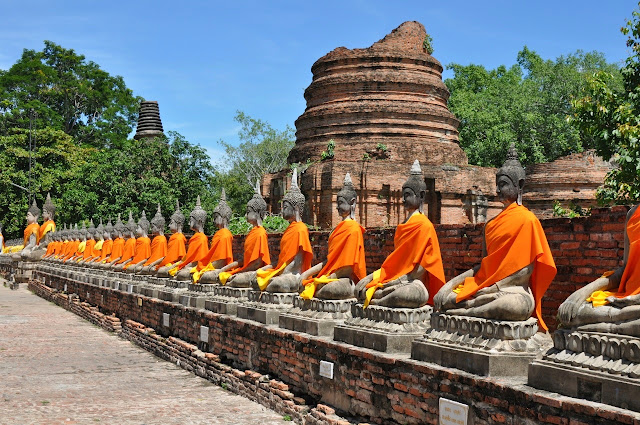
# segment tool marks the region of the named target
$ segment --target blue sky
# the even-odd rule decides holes
[[[233,119],[237,110],[270,123],[276,128],[290,127],[305,108],[303,93],[311,81],[311,66],[319,58],[337,47],[362,48],[370,46],[405,21],[414,20],[421,22],[433,37],[434,55],[441,63],[480,64],[488,68],[515,64],[517,52],[525,45],[548,60],[579,50],[604,52],[609,62],[622,62],[628,55],[624,37],[618,30],[638,7],[637,1],[622,0],[600,1],[400,1],[375,1],[353,0],[313,2],[305,1],[152,1],[138,0],[105,2],[33,0],[29,2],[2,0],[0,34],[0,69],[8,69],[20,56],[24,48],[41,50],[45,38],[83,54],[111,74],[123,76],[128,87],[145,99],[158,101],[165,130],[174,130],[207,149],[215,161],[222,152],[216,142],[221,139],[236,144],[238,127]]]

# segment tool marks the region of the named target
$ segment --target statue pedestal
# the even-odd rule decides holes
[[[139,288],[140,293],[143,295],[154,298],[160,298],[160,291],[165,290],[165,286],[161,279],[147,275],[141,275],[144,279]]]
[[[538,334],[537,319],[531,318],[525,321],[500,321],[464,316],[457,316],[435,313],[431,317],[431,329],[421,338],[413,342],[411,352],[412,359],[435,363],[447,367],[452,367],[482,376],[525,376],[529,363],[543,350],[550,346],[551,341],[547,334]]]
[[[240,318],[252,320],[268,325],[279,324],[279,317],[282,312],[288,312],[293,306],[293,299],[299,295],[296,293],[276,293],[251,290],[248,294],[248,301],[238,306],[236,315]]]
[[[206,285],[212,287],[211,292],[212,295],[205,301],[205,308],[216,313],[232,315],[237,315],[238,306],[248,300],[248,293],[253,290],[250,288],[237,288],[220,285]]]
[[[632,410],[640,411],[640,343],[640,339],[624,335],[564,330],[557,330],[554,334],[554,347],[550,349],[539,359],[534,360],[529,367],[528,385],[540,389]]]
[[[361,303],[354,303],[351,307],[351,317],[342,324],[337,325],[334,330],[334,340],[343,342],[353,345],[389,353],[408,353],[411,349],[411,341],[423,335],[429,326],[429,320],[433,307],[427,306],[413,309],[407,308],[393,308],[370,305],[365,309]]]
[[[351,317],[351,305],[356,302],[356,298],[345,300],[324,300],[315,298],[311,300],[304,299],[297,295],[293,300],[293,308],[285,313],[281,313],[279,317],[279,327],[295,331],[302,332],[317,336],[326,336],[333,337],[335,326],[344,322],[344,320]]]
[[[21,260],[23,261],[18,262],[16,270],[14,277],[16,283],[27,283],[31,279],[35,277],[34,273],[36,270],[38,263],[37,261]]]

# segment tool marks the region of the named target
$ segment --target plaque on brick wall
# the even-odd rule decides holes
[[[469,406],[461,403],[443,398],[439,398],[439,425],[467,425],[468,421],[468,412]]]
[[[325,378],[333,379],[333,369],[334,363],[325,361],[320,361],[320,365],[319,372],[320,376],[327,377]]]
[[[163,318],[162,316],[163,322],[163,326],[165,327],[169,327],[170,325],[170,314],[166,313],[163,313]]]
[[[200,341],[203,342],[208,343],[209,335],[209,328],[205,326],[201,326],[200,329]]]

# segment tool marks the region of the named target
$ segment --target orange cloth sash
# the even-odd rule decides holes
[[[182,269],[189,264],[200,260],[207,254],[208,250],[208,238],[205,234],[201,232],[197,232],[189,239],[188,248],[186,255],[183,258],[181,263],[176,266],[178,271]]]
[[[70,241],[69,248],[67,255],[66,254],[64,258],[64,262],[68,261],[69,259],[75,255],[76,255],[76,251],[77,251],[81,241],[77,241],[75,240],[71,242]]]
[[[169,239],[168,243],[167,254],[162,262],[156,266],[157,269],[171,263],[172,264],[186,255],[186,238],[183,233],[174,233]]]
[[[111,262],[115,260],[123,255],[125,242],[124,238],[118,237],[113,241],[112,250],[111,254],[107,262]]]
[[[123,248],[122,254],[122,258],[116,263],[116,265],[121,264],[133,258],[135,254],[136,239],[134,238],[128,238],[125,242]]]
[[[433,305],[433,298],[445,282],[444,272],[437,235],[433,225],[423,213],[415,213],[405,222],[397,226],[394,238],[394,250],[385,260],[380,269],[380,273],[375,275],[371,282],[367,284],[367,288],[383,287],[385,283],[395,280],[413,271],[418,263],[428,272],[428,281],[425,285],[429,294],[429,304]],[[373,292],[369,295],[373,297]]]
[[[535,300],[535,313],[541,326],[544,330],[548,329],[542,318],[541,309],[541,299],[555,276],[557,271],[545,234],[539,221],[527,208],[514,202],[506,208],[496,217],[488,223],[485,229],[485,240],[487,256],[482,259],[481,266],[475,276],[466,278],[461,291],[457,294],[456,302],[468,299],[481,289],[488,287],[535,262],[533,274],[530,279],[530,287]]]
[[[147,266],[156,261],[166,256],[167,252],[167,238],[163,235],[158,235],[152,240],[150,249],[151,253],[150,256],[143,266]]]
[[[315,277],[329,276],[337,270],[343,267],[349,266],[353,266],[353,273],[357,282],[366,276],[366,268],[363,234],[366,230],[354,220],[346,220],[339,223],[330,235],[328,243],[328,253],[326,262],[321,271],[316,274]],[[313,282],[315,278],[311,277],[303,282],[305,286]]]
[[[208,264],[218,260],[225,260],[225,265],[233,262],[232,244],[233,236],[231,232],[226,228],[222,228],[215,233],[211,241],[211,246],[207,254],[198,262],[197,268],[198,272],[205,268]]]
[[[101,262],[111,255],[113,247],[114,241],[110,239],[106,239],[103,243],[102,249],[100,253],[100,257],[96,260],[94,261],[98,262]]]
[[[88,239],[86,243],[86,245],[85,249],[83,253],[83,259],[85,260],[89,258],[94,256],[94,246],[96,245],[96,241],[93,239]]]
[[[247,236],[244,243],[244,247],[243,266],[234,268],[226,272],[230,276],[239,273],[244,272],[247,266],[258,259],[262,259],[262,267],[271,263],[266,230],[261,226],[254,226]]]
[[[137,264],[144,260],[146,260],[150,257],[151,253],[151,242],[150,238],[146,237],[138,237],[135,241],[134,255],[132,261],[125,265],[123,269],[127,269],[129,266]]]
[[[39,232],[40,226],[36,223],[32,223],[27,226],[24,231],[24,240],[23,245],[26,247],[29,242],[30,236],[35,233],[36,239],[36,243],[40,242],[39,241]]]
[[[629,253],[625,267],[617,293],[611,294],[616,297],[621,298],[640,293],[640,207],[638,207],[627,223],[626,230],[629,242]]]
[[[55,226],[55,222],[52,220],[47,220],[40,226],[38,236],[38,241],[42,240],[42,239],[47,233],[51,231],[55,232],[56,228]]]
[[[48,257],[54,254],[56,246],[57,247],[59,243],[60,242],[55,241],[48,244],[46,253],[45,254],[43,257]]]
[[[284,263],[290,264],[299,251],[303,251],[303,262],[301,272],[303,272],[310,268],[313,255],[309,239],[308,227],[302,222],[293,221],[287,228],[283,234],[280,243],[280,251],[277,264],[275,269],[280,269]]]

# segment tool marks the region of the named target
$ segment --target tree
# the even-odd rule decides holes
[[[640,11],[633,11],[632,18],[620,31],[628,36],[627,46],[631,48],[631,53],[621,71],[623,86],[619,87],[613,74],[603,71],[596,73],[589,79],[581,97],[574,101],[574,112],[573,121],[582,132],[594,142],[597,153],[607,160],[612,159],[617,163],[617,167],[606,175],[604,186],[598,190],[598,200],[603,204],[625,204],[634,203],[640,200],[640,32]]]
[[[134,96],[131,90],[127,88],[122,77],[110,75],[92,61],[86,61],[85,56],[78,54],[72,49],[66,49],[50,41],[45,41],[43,51],[24,49],[22,56],[8,71],[0,71],[0,134],[7,134],[13,128],[29,128],[29,117],[31,109],[37,113],[36,128],[50,127],[57,130],[61,130],[74,137],[76,143],[99,147],[120,146],[127,141],[128,134],[132,131],[136,124],[139,102],[141,98]]]
[[[493,70],[486,70],[483,66],[451,64],[447,67],[454,70],[454,78],[445,80],[450,91],[449,108],[460,120],[460,142],[472,164],[497,167],[502,164],[510,143],[514,142],[520,154],[520,160],[525,164],[551,161],[559,157],[591,146],[580,133],[566,118],[572,113],[571,99],[579,93],[586,83],[587,75],[596,70],[605,70],[616,78],[619,74],[615,65],[608,64],[602,54],[597,52],[585,53],[581,51],[552,60],[545,60],[525,46],[518,54],[517,63],[509,68],[503,65]]]

